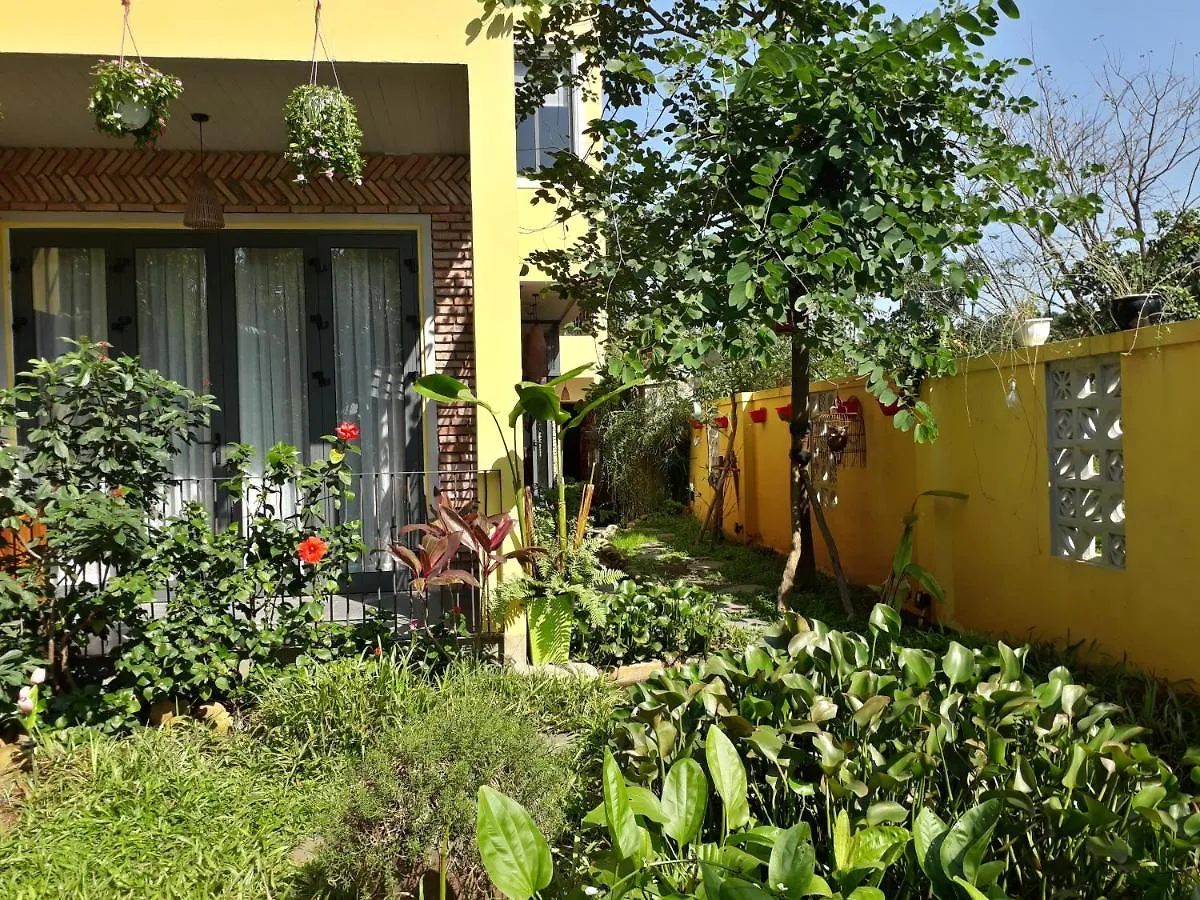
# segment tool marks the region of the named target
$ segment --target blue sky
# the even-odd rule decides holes
[[[986,48],[994,56],[1033,56],[1039,64],[1050,65],[1059,84],[1073,92],[1088,93],[1093,87],[1091,73],[1101,68],[1108,53],[1136,68],[1141,54],[1149,52],[1165,66],[1173,50],[1184,71],[1200,63],[1200,0],[1017,0],[1022,15],[1018,21],[1003,18],[999,32]],[[902,14],[928,9],[930,0],[884,0],[891,9]]]

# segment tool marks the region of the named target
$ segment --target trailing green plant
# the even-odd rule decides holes
[[[117,137],[133,136],[138,148],[153,147],[168,123],[170,116],[170,104],[183,93],[183,84],[181,80],[158,70],[140,60],[120,59],[99,62],[93,70],[93,81],[88,107],[94,118],[97,131]]]
[[[896,428],[907,431],[911,429],[918,444],[936,440],[938,432],[931,407],[920,398],[920,390],[925,378],[932,375],[953,374],[956,370],[956,352],[949,313],[924,295],[921,290],[906,285],[906,292],[898,308],[885,315],[876,314],[865,321],[856,347],[848,351],[847,357],[856,375],[865,377],[867,388],[884,407],[899,406],[892,423]],[[937,286],[923,273],[920,279],[930,291]]]
[[[1013,648],[1001,642],[974,650],[952,640],[942,656],[901,643],[899,614],[881,603],[871,614],[869,635],[847,634],[790,614],[744,654],[714,654],[703,664],[660,675],[634,690],[635,705],[615,728],[614,748],[630,776],[643,785],[657,785],[677,759],[694,758],[703,765],[702,740],[714,722],[728,735],[749,772],[751,814],[773,823],[809,823],[818,847],[837,841],[836,817],[844,809],[852,820],[910,822],[934,846],[948,822],[970,821],[993,829],[992,846],[1003,863],[981,871],[983,857],[957,843],[952,859],[938,851],[941,870],[967,898],[978,896],[953,880],[962,876],[984,895],[1114,897],[1181,896],[1195,884],[1200,858],[1200,817],[1179,776],[1200,760],[1195,752],[1171,765],[1153,754],[1143,741],[1148,729],[1127,721],[1120,707],[1099,697],[1060,666],[1040,680],[1026,674],[1027,648]],[[880,886],[888,897],[924,897],[937,877],[924,852],[899,859]]]
[[[728,622],[715,596],[703,589],[678,582],[672,585],[643,584],[626,579],[612,592],[596,592],[591,603],[574,605],[575,622],[570,657],[597,665],[610,666],[657,659],[673,662],[707,653],[713,649],[728,628]]]
[[[288,143],[285,155],[296,171],[296,181],[301,183],[321,177],[329,179],[339,175],[358,185],[362,184],[364,165],[362,154],[363,136],[352,99],[339,88],[325,85],[308,84],[296,87],[289,95],[284,107],[284,118],[287,129]]]
[[[918,495],[904,518],[902,535],[894,555],[891,568],[885,581],[879,591],[879,601],[899,611],[907,598],[920,591],[928,593],[936,603],[944,603],[944,590],[932,573],[913,561],[915,527],[919,517],[915,509],[921,497],[932,496],[962,500],[967,500],[967,495],[960,492],[940,490],[928,490]]]
[[[0,427],[17,429],[20,442],[0,448],[0,530],[3,540],[3,575],[0,579],[0,609],[20,647],[48,661],[51,685],[72,687],[75,651],[92,636],[107,634],[117,623],[136,624],[159,583],[147,561],[157,543],[171,460],[176,452],[194,441],[214,408],[211,396],[200,396],[142,366],[133,357],[109,358],[106,345],[83,340],[74,343],[74,349],[53,360],[33,360],[30,370],[17,374],[13,387],[0,392]]]

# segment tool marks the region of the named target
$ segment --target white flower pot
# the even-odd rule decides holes
[[[150,118],[150,111],[146,106],[135,100],[129,99],[124,99],[117,105],[116,114],[121,120],[125,131],[136,131],[146,125]]]
[[[1025,319],[1018,330],[1017,337],[1021,346],[1028,347],[1034,347],[1043,345],[1049,337],[1052,319],[1047,317]]]

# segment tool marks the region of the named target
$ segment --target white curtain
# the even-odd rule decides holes
[[[204,250],[188,248],[138,249],[135,259],[139,352],[144,365],[198,393],[210,393],[206,260]],[[173,461],[172,470],[176,483],[168,493],[168,513],[175,513],[184,501],[197,501],[212,507],[212,458],[209,431],[205,429],[191,446],[183,448]]]
[[[94,341],[106,340],[107,336],[106,268],[104,250],[93,248],[38,248],[33,254],[33,305],[35,317],[36,351],[39,358],[54,358],[69,350],[69,345],[61,339],[87,337]],[[26,361],[20,360],[19,367]]]
[[[306,455],[308,446],[307,376],[305,355],[303,252],[296,248],[236,248],[234,264],[236,303],[240,437],[243,443],[253,444],[259,452],[258,472],[262,472],[261,460],[272,445],[281,441],[297,447]]]
[[[401,253],[394,249],[334,249],[332,254],[333,302],[336,336],[336,400],[339,419],[359,424],[362,456],[353,463],[362,473],[356,499],[347,513],[362,520],[364,541],[372,551],[385,549],[397,528],[419,513],[421,474],[405,472],[406,429],[405,374],[407,357],[415,348],[404,345],[404,314]],[[386,553],[378,558],[386,562]]]
[[[262,475],[267,451],[280,441],[300,449],[302,459],[308,457],[308,385],[305,346],[304,309],[304,254],[299,248],[236,248],[234,258],[237,334],[240,441],[255,446],[257,454],[251,473]],[[269,498],[279,515],[293,514],[297,500],[293,489],[285,489],[285,495]],[[245,511],[246,515],[258,499],[250,494]]]

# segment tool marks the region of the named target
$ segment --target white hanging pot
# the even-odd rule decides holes
[[[137,131],[146,125],[150,118],[150,111],[148,107],[136,100],[127,98],[120,101],[116,107],[116,115],[121,119],[122,127],[129,132]]]
[[[1034,347],[1043,345],[1049,337],[1052,319],[1047,317],[1028,318],[1019,326],[1017,337],[1020,345],[1026,347]]]

